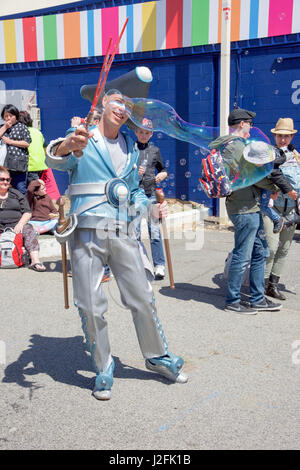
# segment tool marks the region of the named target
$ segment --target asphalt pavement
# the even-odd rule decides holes
[[[38,273],[26,268],[15,270],[0,270],[1,300],[0,347],[0,449],[21,450],[59,449],[124,450],[146,450],[299,449],[300,419],[300,281],[300,231],[296,233],[281,282],[287,298],[280,312],[262,312],[251,317],[224,311],[225,284],[222,275],[225,259],[233,244],[233,233],[228,230],[205,229],[200,229],[192,240],[188,234],[174,233],[170,240],[176,289],[169,289],[168,278],[153,283],[158,312],[171,352],[183,356],[189,379],[188,384],[171,384],[145,368],[129,311],[122,306],[115,279],[103,285],[108,299],[108,318],[112,352],[116,364],[112,400],[105,402],[97,401],[91,394],[94,382],[94,374],[81,327],[81,320],[72,302],[72,280],[68,278],[71,307],[64,309],[61,261],[56,258],[43,259],[48,272]]]

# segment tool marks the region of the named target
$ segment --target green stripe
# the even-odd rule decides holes
[[[56,15],[47,15],[43,17],[44,37],[44,42],[45,60],[53,60],[57,59],[57,36],[56,19]]]
[[[193,0],[192,5],[192,46],[203,45],[208,44],[209,40],[209,0]],[[218,21],[218,18],[215,20]]]

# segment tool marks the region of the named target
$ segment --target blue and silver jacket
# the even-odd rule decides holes
[[[127,145],[128,155],[126,166],[121,174],[117,175],[108,150],[103,138],[99,132],[95,132],[93,137],[90,138],[87,147],[84,149],[82,157],[76,158],[72,153],[63,157],[54,156],[54,149],[64,138],[51,141],[47,148],[46,157],[46,164],[51,168],[61,171],[67,171],[69,174],[69,195],[71,203],[70,214],[74,213],[78,215],[78,227],[95,228],[101,219],[107,218],[125,222],[131,221],[135,216],[140,215],[149,207],[149,201],[143,189],[139,187],[138,167],[139,163],[139,153],[138,149],[134,148],[134,144],[131,138],[123,133]],[[121,208],[111,205],[104,193],[107,183],[116,178],[122,179],[129,190],[129,201],[125,211],[123,206]],[[73,132],[75,129],[70,129],[68,133]],[[90,208],[83,210],[86,207]]]

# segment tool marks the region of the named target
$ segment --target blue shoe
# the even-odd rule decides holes
[[[111,397],[111,388],[113,384],[114,361],[112,360],[111,364],[105,372],[98,373],[96,377],[95,385],[94,389],[92,393],[95,398],[99,400],[109,400]]]
[[[145,362],[146,368],[161,375],[165,377],[173,382],[180,383],[186,383],[188,380],[188,376],[182,372],[181,372],[184,362],[182,358],[178,356],[175,356],[169,352],[168,355],[160,357],[148,359],[147,358]]]

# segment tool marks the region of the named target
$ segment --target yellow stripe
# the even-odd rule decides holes
[[[17,62],[16,44],[15,29],[15,22],[12,18],[12,20],[4,20],[3,23],[4,35],[5,49],[6,63],[13,63]]]
[[[156,2],[154,1],[152,2],[142,3],[142,51],[156,50]]]

